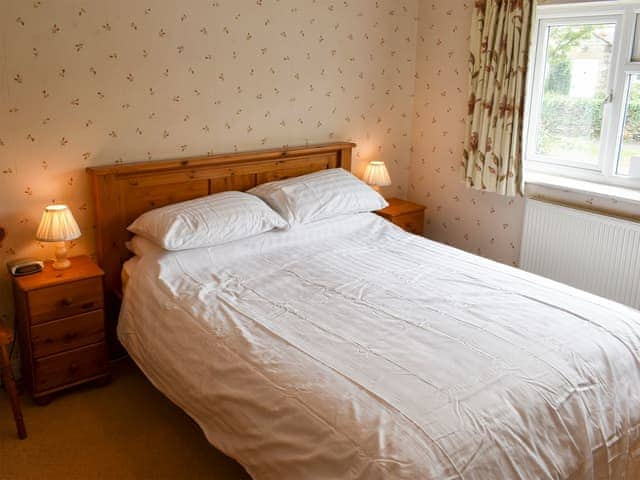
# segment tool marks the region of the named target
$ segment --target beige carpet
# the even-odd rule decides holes
[[[113,363],[113,382],[102,388],[84,387],[61,395],[44,407],[35,406],[28,397],[22,396],[23,411],[29,437],[22,441],[17,439],[10,409],[5,392],[0,389],[0,479],[175,479],[246,480],[250,478],[238,464],[215,449],[208,443],[198,426],[185,414],[159,393],[133,365],[129,359]]]

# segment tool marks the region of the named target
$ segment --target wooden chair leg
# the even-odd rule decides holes
[[[9,356],[4,345],[3,344],[0,348],[1,359],[0,360],[2,381],[8,394],[19,438],[24,440],[27,436],[26,429],[20,406],[17,388],[11,367]]]

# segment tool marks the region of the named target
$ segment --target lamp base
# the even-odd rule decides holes
[[[68,253],[66,247],[66,242],[59,242],[56,246],[55,254],[56,258],[51,267],[56,270],[63,270],[69,268],[71,265],[71,263],[67,256]]]
[[[62,261],[57,261],[53,262],[52,267],[55,270],[62,270],[70,268],[71,264],[71,262],[67,259],[66,259]]]

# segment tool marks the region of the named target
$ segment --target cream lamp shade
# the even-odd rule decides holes
[[[36,240],[43,242],[55,242],[59,244],[56,247],[56,260],[52,266],[55,269],[62,269],[70,267],[70,262],[67,258],[66,241],[77,239],[81,236],[81,232],[69,208],[65,205],[50,205],[45,208],[39,225],[36,234]]]
[[[363,180],[368,184],[374,186],[374,188],[388,186],[392,184],[388,171],[383,161],[371,161],[368,165],[365,171]]]

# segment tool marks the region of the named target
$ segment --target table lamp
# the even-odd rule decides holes
[[[392,184],[388,171],[383,161],[371,161],[368,165],[365,171],[363,180],[377,191],[379,192],[380,187],[388,186]]]
[[[81,236],[80,230],[69,208],[65,205],[48,205],[44,211],[36,233],[36,240],[43,242],[56,242],[56,248],[55,253],[56,259],[52,265],[52,268],[58,270],[69,268],[71,264],[67,257],[66,241],[74,240]]]

